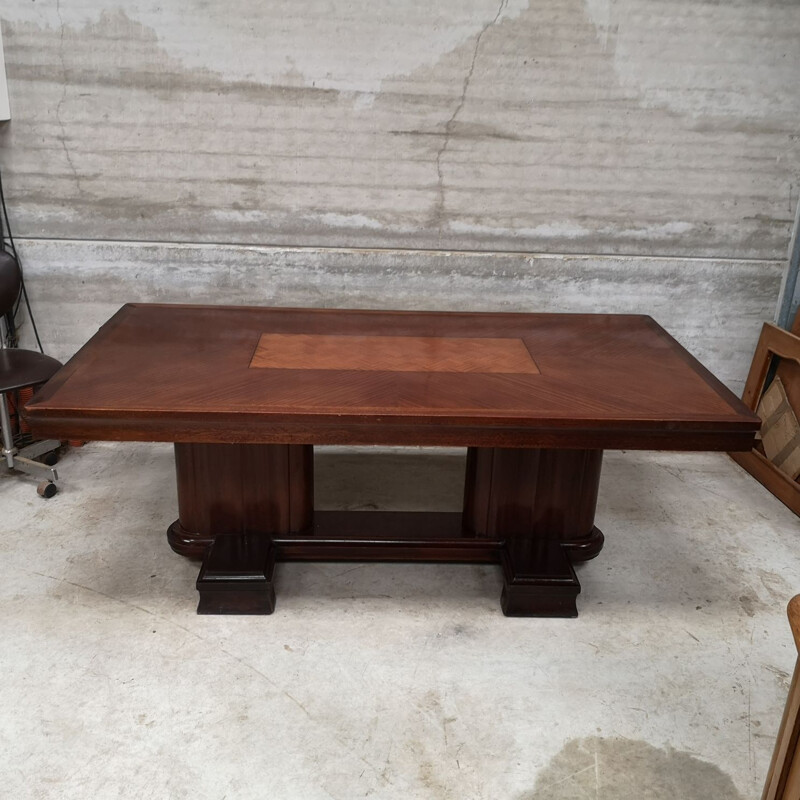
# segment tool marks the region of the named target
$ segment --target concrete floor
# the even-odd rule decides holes
[[[280,565],[277,612],[271,617],[196,617],[195,564],[170,552],[163,531],[177,514],[170,446],[90,444],[62,459],[62,492],[47,502],[36,496],[34,482],[9,476],[0,481],[0,638],[0,783],[7,798],[339,798],[476,798],[520,800],[715,800],[759,798],[795,658],[784,605],[800,587],[800,527],[796,518],[724,455],[612,453],[606,455],[597,521],[608,539],[600,558],[578,568],[583,587],[577,620],[506,619],[500,614],[500,570],[488,567],[329,564]],[[459,508],[463,461],[458,455],[321,453],[317,463],[318,507]]]

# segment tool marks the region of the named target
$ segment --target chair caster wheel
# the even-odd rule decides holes
[[[42,498],[48,499],[54,496],[58,490],[56,484],[51,481],[42,481],[37,487],[37,492]]]
[[[54,466],[59,462],[59,456],[58,451],[52,451],[44,455],[40,460],[43,463],[48,466]]]

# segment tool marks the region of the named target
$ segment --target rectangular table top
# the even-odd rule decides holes
[[[388,444],[471,446],[750,450],[760,420],[649,316],[625,315],[408,312],[142,304],[126,304],[28,404],[26,414],[36,434],[68,438],[217,442]]]

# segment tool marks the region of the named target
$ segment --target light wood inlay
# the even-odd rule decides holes
[[[517,338],[480,338],[359,335],[331,335],[264,333],[261,338],[250,364],[251,368],[306,370],[468,373],[540,374],[522,339]]]

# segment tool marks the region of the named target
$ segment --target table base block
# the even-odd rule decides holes
[[[198,614],[271,614],[275,607],[275,594],[272,579],[275,561],[275,548],[268,537],[250,534],[234,535],[218,535],[208,550],[199,574],[196,585],[200,595]]]
[[[197,584],[200,595],[199,613],[271,613],[275,603],[272,571],[275,561],[417,562],[498,564],[503,568],[504,586],[501,604],[506,615],[576,617],[576,598],[580,588],[571,563],[595,558],[603,546],[603,535],[593,524],[602,459],[601,450],[587,449],[572,450],[468,447],[465,471],[463,512],[318,511],[313,508],[313,449],[312,445],[180,443],[175,445],[179,518],[168,530],[169,543],[176,552],[204,560]]]
[[[198,614],[269,614],[275,610],[275,595],[272,577],[275,562],[281,561],[429,562],[433,563],[500,564],[503,570],[504,584],[501,606],[506,616],[577,617],[576,600],[580,587],[570,560],[570,548],[557,541],[518,539],[502,540],[476,536],[464,528],[460,513],[416,512],[319,511],[315,513],[312,528],[301,534],[271,536],[251,533],[219,535],[207,549],[197,582],[200,598]],[[602,542],[602,534],[595,528],[588,540]]]
[[[581,590],[580,585],[566,550],[559,542],[553,541],[512,540],[501,549],[501,563],[503,570],[504,586],[501,598],[501,607],[505,616],[538,617],[578,617],[576,599]]]

